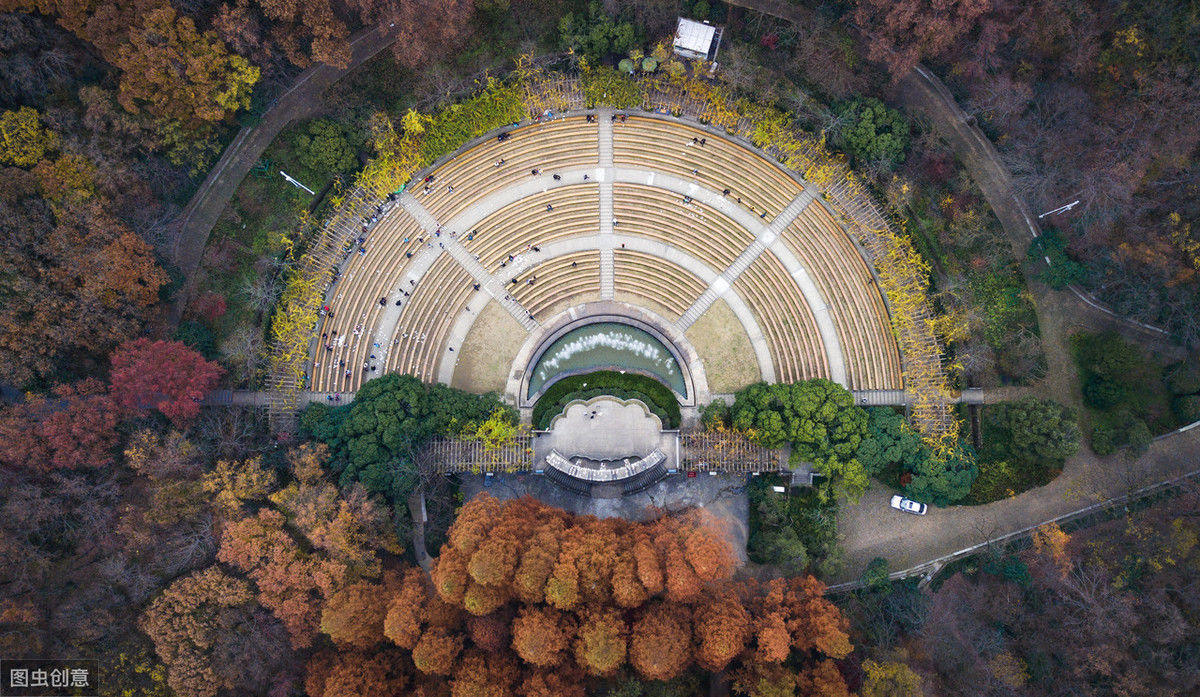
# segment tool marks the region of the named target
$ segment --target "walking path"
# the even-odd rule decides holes
[[[177,220],[174,245],[171,251],[172,260],[187,281],[185,287],[176,295],[170,321],[177,322],[193,290],[197,272],[212,228],[238,187],[272,141],[291,121],[314,115],[321,107],[321,95],[334,83],[393,43],[398,35],[388,27],[379,26],[360,31],[350,38],[351,58],[347,68],[338,68],[323,64],[316,65],[301,73],[291,87],[278,98],[255,125],[242,128],[210,171]]]

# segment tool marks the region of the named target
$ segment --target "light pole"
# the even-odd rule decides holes
[[[1070,203],[1048,211],[1038,216],[1037,216],[1039,220],[1047,216],[1054,214],[1066,212],[1070,210],[1075,206],[1080,203],[1080,200],[1076,200]]]
[[[282,170],[280,172],[284,179],[298,188],[302,189],[312,195],[316,193]]]

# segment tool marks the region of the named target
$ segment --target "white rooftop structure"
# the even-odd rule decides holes
[[[721,29],[705,22],[700,22],[680,17],[678,21],[677,30],[673,44],[674,51],[678,54],[689,58],[703,60],[715,60],[722,33]]]

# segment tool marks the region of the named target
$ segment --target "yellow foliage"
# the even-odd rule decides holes
[[[0,116],[0,164],[11,165],[24,168],[31,168],[40,161],[47,152],[57,148],[59,140],[57,134],[42,126],[37,110],[29,107],[22,107],[16,110],[4,111]]]

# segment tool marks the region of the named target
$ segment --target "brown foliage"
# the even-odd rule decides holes
[[[168,280],[154,260],[153,251],[127,227],[105,211],[98,202],[62,201],[52,209],[17,181],[33,176],[19,170],[7,169],[4,177],[9,184],[0,191],[0,290],[6,301],[0,304],[0,377],[18,385],[67,365],[63,362],[79,352],[104,353],[143,327],[158,299],[158,289]]]
[[[463,647],[463,638],[458,635],[454,635],[442,628],[433,627],[424,632],[412,650],[412,659],[416,668],[425,674],[450,675],[454,672],[456,660]]]
[[[246,582],[229,576],[214,566],[174,582],[152,603],[141,619],[141,627],[154,643],[156,652],[168,668],[168,680],[173,690],[189,697],[212,697],[221,689],[253,689],[252,682],[260,682],[267,677],[261,673],[265,666],[250,664],[261,654],[274,652],[278,658],[278,647],[272,647],[271,637],[265,633],[270,624],[257,618],[251,590]]]
[[[361,649],[369,648],[382,641],[385,615],[387,611],[387,591],[380,585],[360,582],[341,588],[330,596],[321,614],[321,630],[330,636],[334,642]]]
[[[411,683],[406,667],[407,662],[401,651],[382,649],[371,652],[343,651],[319,653],[310,659],[306,681],[306,692],[311,697],[365,697],[371,695],[394,695],[405,694],[405,688]]]
[[[723,670],[730,661],[744,650],[750,626],[750,616],[741,601],[730,592],[706,596],[697,604],[694,613],[694,627],[696,646],[696,661],[701,667],[711,671]]]
[[[627,653],[628,629],[620,611],[614,608],[598,608],[584,613],[575,642],[575,655],[577,663],[589,674],[599,676],[613,675],[625,662]]]
[[[633,624],[629,649],[631,663],[646,679],[667,680],[677,676],[692,662],[692,644],[691,621],[688,609],[684,606],[661,602],[656,602],[645,607],[641,615]]]
[[[451,684],[453,697],[508,697],[514,694],[513,687],[519,676],[520,671],[513,657],[509,654],[488,654],[477,651],[466,651],[460,661]]]
[[[585,697],[586,693],[582,675],[576,667],[572,669],[548,671],[544,670],[536,670],[528,673],[522,682],[519,691],[522,697]]]
[[[565,614],[551,608],[526,606],[521,609],[512,625],[512,645],[519,656],[527,662],[537,666],[546,667],[554,666],[560,663],[571,639],[572,629],[569,625]]]
[[[425,607],[429,599],[429,592],[425,575],[420,569],[410,569],[403,576],[400,587],[389,603],[384,624],[384,634],[394,643],[404,649],[412,650],[420,637],[425,615]]]

